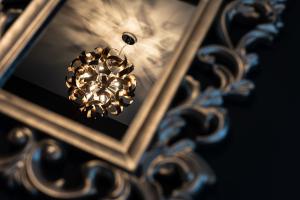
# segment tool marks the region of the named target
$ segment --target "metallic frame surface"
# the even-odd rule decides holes
[[[29,42],[37,31],[45,21],[49,15],[54,9],[62,0],[32,0],[21,15],[14,23],[4,35],[0,41],[0,83],[3,83],[6,74],[12,64]]]
[[[122,140],[118,141],[114,139],[59,115],[33,104],[3,90],[0,90],[0,112],[42,131],[52,136],[79,148],[127,170],[131,171],[136,169],[141,158],[154,135],[157,128],[180,84],[185,74],[209,28],[223,0],[202,0],[196,9],[194,17],[189,26],[173,57],[166,68],[166,70],[162,77],[151,90],[148,101],[143,103],[142,107],[129,127]],[[13,61],[29,39],[31,37],[25,37],[15,44],[13,50],[5,55],[0,54],[0,80],[4,78],[4,72],[8,70]],[[41,24],[46,17],[47,13],[60,1],[54,0],[52,1],[47,1],[45,9],[32,21],[36,24]],[[35,26],[35,29],[31,29],[33,32],[39,26]]]

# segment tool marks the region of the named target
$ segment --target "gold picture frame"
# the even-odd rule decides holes
[[[50,14],[62,0],[50,0],[46,1],[42,0],[32,0],[26,8],[22,13],[0,40],[0,83],[6,78],[4,77],[7,73],[12,64],[29,42],[45,21],[49,16]]]
[[[151,141],[160,122],[167,110],[181,82],[209,28],[212,23],[223,0],[201,0],[197,7],[193,18],[190,22],[185,34],[176,49],[165,71],[150,92],[151,94],[143,104],[121,141],[115,139],[100,133],[71,120],[16,96],[4,90],[0,90],[0,112],[19,121],[44,132],[55,138],[59,139],[89,153],[131,172],[136,169],[143,154]],[[30,11],[26,10],[11,29],[14,34],[7,36],[0,45],[0,52],[6,52],[0,54],[0,80],[5,80],[10,70],[12,64],[29,41],[46,19],[60,1],[56,0],[42,1],[34,0],[28,8]],[[43,9],[38,10],[38,6]],[[21,32],[17,30],[26,30]]]

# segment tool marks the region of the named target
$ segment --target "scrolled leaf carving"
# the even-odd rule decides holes
[[[171,146],[161,146],[161,148],[155,149],[151,152],[147,153],[143,162],[144,175],[147,181],[148,182],[155,187],[159,194],[164,199],[192,199],[192,196],[198,193],[207,184],[213,184],[215,181],[215,175],[205,161],[197,155],[194,151],[195,144],[189,140],[183,140]]]
[[[33,193],[39,192],[52,197],[60,199],[76,199],[84,197],[100,196],[105,199],[110,200],[128,199],[130,195],[130,178],[122,171],[112,167],[106,163],[99,161],[92,161],[82,164],[82,173],[81,177],[83,177],[82,184],[80,187],[69,189],[64,188],[67,181],[62,177],[55,180],[51,181],[44,175],[42,162],[45,161],[52,162],[56,162],[63,158],[63,150],[59,143],[54,140],[42,140],[41,142],[37,142],[34,138],[31,130],[27,128],[17,128],[9,132],[7,138],[10,142],[16,145],[22,145],[19,151],[12,155],[0,158],[0,172],[8,178],[10,185],[14,184],[23,185],[28,190]],[[97,180],[106,181],[106,185],[103,187],[99,186]]]
[[[113,168],[107,164],[99,161],[90,161],[86,163],[82,164],[81,171],[82,183],[83,183],[80,187],[69,189],[65,189],[66,180],[62,178],[53,181],[49,181],[46,179],[41,171],[42,167],[41,162],[45,159],[55,162],[63,158],[63,151],[57,142],[53,140],[48,140],[40,142],[35,148],[34,147],[28,157],[27,164],[27,172],[31,178],[30,179],[35,188],[36,188],[41,192],[50,196],[61,199],[76,199],[84,197],[92,196],[96,196],[98,195],[103,198],[111,200],[120,199],[127,199],[130,192],[130,185],[126,176],[119,170]],[[97,180],[105,180],[107,184],[103,188],[96,185],[98,184]]]

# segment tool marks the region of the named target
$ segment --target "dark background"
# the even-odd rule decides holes
[[[289,0],[287,6],[284,16],[285,26],[279,36],[271,47],[263,48],[258,50],[260,57],[260,64],[254,80],[256,84],[256,88],[253,94],[246,103],[238,104],[225,104],[229,111],[231,128],[228,137],[225,142],[219,145],[203,149],[200,153],[208,162],[216,173],[218,180],[215,186],[207,188],[201,197],[205,200],[220,200],[235,199],[239,200],[268,199],[299,199],[298,188],[300,185],[298,169],[300,170],[299,161],[300,143],[299,119],[298,114],[300,111],[300,88],[299,52],[300,42],[300,1],[294,0]],[[20,191],[3,191],[1,184],[0,187],[0,200],[13,199],[33,199],[28,195]]]
[[[231,104],[227,105],[229,112],[231,128],[226,143],[217,148],[212,148],[202,152],[202,154],[215,171],[218,179],[217,185],[206,192],[203,199],[208,200],[221,200],[234,199],[238,200],[269,199],[300,199],[299,191],[300,181],[299,171],[300,133],[299,127],[300,97],[300,66],[299,62],[300,32],[300,1],[296,0],[288,0],[287,7],[283,17],[285,25],[281,33],[270,47],[262,48],[257,51],[260,56],[260,64],[254,80],[256,85],[253,95],[246,104]]]

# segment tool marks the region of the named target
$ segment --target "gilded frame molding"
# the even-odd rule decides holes
[[[0,84],[5,80],[5,76],[9,70],[12,64],[35,34],[49,16],[49,15],[62,0],[47,0],[49,1],[41,0],[32,0],[26,8],[21,15],[13,24],[0,40]]]
[[[0,112],[1,112],[26,124],[42,131],[50,135],[116,165],[130,171],[135,170],[138,165],[141,158],[152,139],[159,124],[166,112],[172,99],[176,92],[181,82],[210,26],[223,0],[202,0],[196,9],[195,14],[183,38],[178,46],[163,75],[150,92],[151,94],[138,113],[122,139],[121,142],[93,130],[59,115],[31,103],[3,90],[0,90]],[[4,78],[8,71],[10,66],[32,36],[54,7],[58,4],[59,0],[47,1],[43,10],[35,17],[24,19],[27,23],[32,20],[33,27],[28,29],[28,34],[15,40],[19,35],[14,35],[14,39],[8,41],[11,45],[15,43],[13,50],[4,55],[0,54],[0,80]]]

